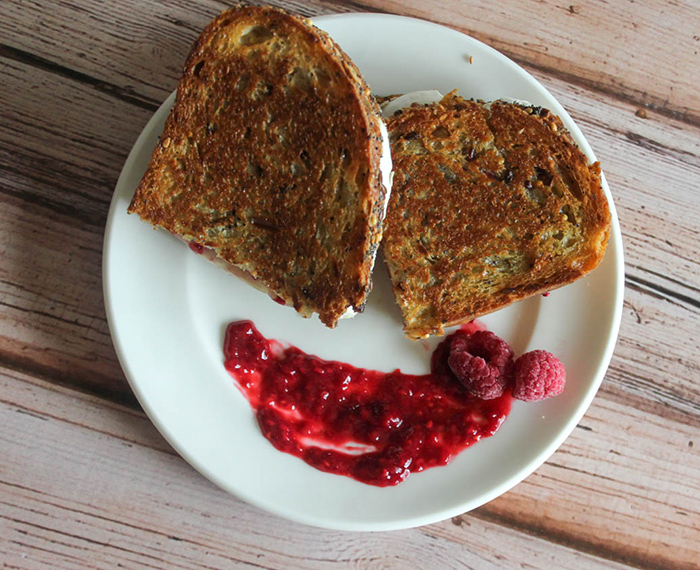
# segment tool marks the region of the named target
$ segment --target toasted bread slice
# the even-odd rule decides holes
[[[186,62],[172,110],[146,172],[131,202],[129,212],[186,240],[214,250],[221,259],[245,271],[305,317],[315,312],[331,328],[348,309],[361,312],[371,285],[370,276],[381,235],[387,195],[380,173],[383,123],[378,108],[357,68],[328,35],[304,20],[274,8],[249,6],[225,11],[203,30]]]
[[[590,165],[559,119],[545,109],[498,101],[490,104],[466,100],[451,92],[436,104],[408,107],[388,118],[395,174],[385,227],[383,249],[408,337],[419,338],[443,333],[444,327],[460,324],[532,295],[556,289],[587,274],[601,261],[609,238],[610,216],[607,200],[602,190],[599,163]]]

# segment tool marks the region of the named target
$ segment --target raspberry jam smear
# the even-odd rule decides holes
[[[324,360],[262,336],[251,321],[232,322],[227,328],[224,348],[225,366],[254,409],[262,434],[279,450],[297,456],[319,470],[351,477],[363,483],[379,486],[395,485],[406,479],[410,473],[449,463],[456,454],[483,438],[494,434],[509,412],[512,399],[509,392],[493,400],[481,400],[472,396],[433,359],[432,373],[424,375],[407,375],[397,370],[390,373],[361,369],[345,363]]]

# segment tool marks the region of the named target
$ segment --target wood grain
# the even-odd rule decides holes
[[[549,541],[546,532],[537,537],[503,525],[502,509],[512,514],[514,506],[499,503],[495,507],[424,528],[386,533],[359,534],[329,531],[291,524],[246,505],[214,487],[168,450],[150,423],[138,414],[96,398],[67,391],[20,374],[6,372],[0,376],[0,452],[7,460],[0,471],[0,523],[6,543],[5,561],[9,568],[72,568],[84,561],[92,568],[113,568],[118,564],[130,567],[173,568],[310,568],[462,568],[487,569],[521,567],[575,569],[624,568],[624,564]],[[552,478],[546,473],[527,485],[528,492],[537,494],[533,504],[517,505],[534,522],[529,528],[545,527],[540,500],[559,500],[556,466]],[[583,501],[595,479],[586,465],[580,476],[567,487]],[[579,529],[585,528],[585,513],[574,519]],[[570,456],[558,460],[572,464]],[[494,544],[508,545],[495,550]],[[55,465],[63,466],[56,474]]]
[[[110,200],[119,172],[131,146],[151,113],[93,89],[89,85],[12,61],[0,61],[0,70],[8,103],[0,107],[0,204],[0,225],[14,230],[0,233],[0,244],[3,254],[0,264],[0,321],[3,333],[0,337],[0,356],[6,364],[76,385],[89,385],[91,390],[134,404],[135,400],[123,377],[113,349],[104,313],[101,282],[102,237]]]

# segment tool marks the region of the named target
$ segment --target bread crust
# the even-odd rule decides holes
[[[349,307],[362,311],[371,285],[371,272],[381,235],[386,192],[379,171],[382,145],[380,112],[357,68],[333,40],[309,22],[272,7],[246,6],[225,11],[203,30],[187,59],[172,110],[146,172],[129,207],[129,212],[186,240],[214,249],[220,258],[248,272],[305,317],[315,312],[331,328]]]
[[[609,238],[610,212],[601,184],[599,163],[590,164],[557,117],[543,108],[499,101],[488,103],[466,100],[451,92],[435,105],[409,107],[388,119],[395,174],[385,227],[383,249],[398,303],[402,309],[405,333],[414,339],[443,333],[445,327],[464,323],[525,298],[561,287],[591,272],[602,259]]]

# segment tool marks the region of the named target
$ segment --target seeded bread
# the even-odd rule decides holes
[[[226,10],[202,32],[186,62],[173,108],[147,170],[132,200],[129,212],[186,240],[214,250],[221,259],[245,271],[306,317],[315,312],[331,328],[348,308],[361,312],[372,283],[370,276],[381,235],[386,192],[379,171],[382,144],[380,112],[356,66],[327,35],[307,21],[274,8],[250,6]]]
[[[395,174],[385,226],[383,252],[403,315],[406,335],[416,339],[443,332],[444,327],[460,324],[494,311],[516,301],[563,286],[590,272],[601,261],[609,238],[610,214],[601,185],[599,163],[589,164],[558,118],[545,109],[497,101],[490,104],[466,100],[451,92],[436,104],[409,107],[387,119]]]

